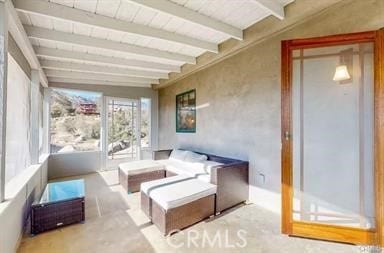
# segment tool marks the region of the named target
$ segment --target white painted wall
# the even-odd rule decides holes
[[[25,221],[26,214],[29,210],[28,203],[28,199],[32,201],[38,198],[43,190],[47,182],[48,160],[46,156],[41,162],[41,164],[31,166],[9,182],[6,189],[6,201],[0,204],[0,253],[15,253],[20,243],[21,237],[26,225],[30,223]]]
[[[29,210],[29,203],[39,197],[47,182],[48,168],[48,156],[42,156],[39,164],[29,166],[25,168],[18,174],[10,180],[6,186],[5,195],[6,201],[0,203],[0,253],[12,253],[16,252],[23,232],[27,224],[29,227],[29,222],[26,222],[26,218]],[[9,54],[13,57],[8,57],[17,64],[17,73],[13,73],[16,79],[11,79],[10,85],[14,85],[15,80],[24,79],[24,81],[28,80],[28,86],[31,73],[31,69],[26,59],[11,36],[9,36]],[[26,105],[30,103],[29,98],[18,96],[18,90],[13,94],[11,94],[11,99],[16,102]],[[27,148],[29,145],[29,140],[24,140],[24,144]],[[26,127],[22,125],[18,127]],[[28,89],[28,87],[23,88]]]
[[[31,155],[30,148],[31,132],[30,125],[31,127],[30,118],[30,87],[31,83],[28,77],[17,63],[12,56],[8,56],[8,76],[7,99],[6,144],[6,164],[5,181],[6,183],[16,175],[31,165]]]
[[[51,154],[49,158],[49,166],[48,177],[49,179],[86,174],[98,171],[101,169],[101,151],[87,151],[83,152],[79,152],[59,153]]]

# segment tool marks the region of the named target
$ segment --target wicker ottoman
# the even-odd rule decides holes
[[[153,160],[139,160],[141,161],[136,161],[124,163],[120,164],[118,169],[119,175],[119,182],[128,193],[131,193],[140,191],[140,184],[149,181],[159,179],[165,177],[165,165],[160,164]]]
[[[168,235],[190,226],[210,216],[214,215],[215,211],[215,205],[216,185],[211,184],[197,179],[189,179],[169,184],[153,189],[148,192],[150,199],[151,220],[159,229],[164,235]]]
[[[141,209],[150,219],[151,217],[151,201],[149,197],[149,195],[150,191],[154,190],[160,187],[161,187],[178,182],[180,182],[194,178],[187,175],[175,175],[177,176],[168,177],[151,181],[146,182],[141,184]]]

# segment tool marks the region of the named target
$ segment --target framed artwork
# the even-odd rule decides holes
[[[181,133],[196,133],[196,90],[192,90],[176,95],[176,132]]]

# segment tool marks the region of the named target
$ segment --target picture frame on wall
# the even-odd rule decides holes
[[[194,89],[183,93],[176,95],[176,133],[196,133],[196,90]]]

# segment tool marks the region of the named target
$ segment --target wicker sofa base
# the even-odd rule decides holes
[[[143,192],[141,192],[141,209],[147,217],[151,219],[151,199]]]
[[[133,175],[129,175],[125,174],[119,167],[119,182],[128,193],[131,193],[140,191],[140,185],[145,182],[163,178],[165,177],[165,170],[158,170],[151,172],[147,172]]]
[[[210,195],[181,206],[167,210],[165,210],[159,205],[155,201],[149,202],[151,209],[151,220],[159,229],[164,235],[168,235],[190,226],[211,216],[215,214],[215,195]]]

